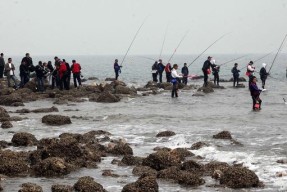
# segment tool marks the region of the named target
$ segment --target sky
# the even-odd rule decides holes
[[[8,55],[24,55],[27,51],[34,55],[124,55],[141,24],[145,20],[144,24],[131,47],[129,54],[133,55],[160,54],[163,42],[162,54],[172,54],[185,33],[188,33],[176,51],[177,54],[196,54],[200,53],[221,36],[229,33],[207,51],[211,53],[221,54],[266,53],[278,49],[284,37],[287,33],[287,0],[0,0],[0,51]],[[282,52],[287,52],[286,44],[284,46]]]

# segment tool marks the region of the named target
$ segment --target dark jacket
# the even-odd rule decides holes
[[[29,70],[26,64],[22,63],[21,63],[19,68],[20,74],[20,76],[24,76],[29,74]]]
[[[43,66],[37,65],[35,68],[36,76],[39,78],[43,78],[47,72],[45,71]]]
[[[238,67],[233,67],[231,71],[233,74],[233,76],[238,77],[239,77],[239,72],[241,71],[236,68]]]
[[[12,76],[10,74],[11,69],[13,71],[13,75],[15,75],[14,70],[15,72],[15,67],[13,63],[11,63],[11,68],[9,67],[9,63],[6,63],[4,68],[5,74],[7,77],[8,77]]]
[[[27,67],[28,67],[29,71],[31,72],[35,71],[35,66],[33,64],[32,58],[30,57],[24,57],[21,62],[21,63],[25,62]]]
[[[157,69],[159,73],[162,73],[164,71],[165,67],[166,66],[161,63],[158,63],[158,69]]]
[[[181,73],[185,76],[187,76],[189,73],[188,67],[186,66],[184,66],[181,71]]]
[[[3,69],[5,65],[5,61],[3,57],[0,57],[0,67],[3,67]]]
[[[261,79],[265,79],[266,80],[267,79],[268,73],[267,74],[266,68],[262,67],[260,70],[260,77]]]
[[[211,63],[209,60],[206,60],[203,65],[202,70],[205,71],[208,69],[210,69]]]
[[[213,74],[218,73],[219,73],[220,67],[214,64],[211,64]]]
[[[158,63],[156,61],[152,66],[152,70],[158,70]]]
[[[115,72],[119,72],[120,71],[120,67],[118,63],[116,61],[114,64],[114,68]]]
[[[249,89],[251,94],[251,96],[258,97],[259,97],[259,96],[261,92],[261,90],[257,87],[256,83],[251,82],[249,85]]]

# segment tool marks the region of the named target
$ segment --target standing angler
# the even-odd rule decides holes
[[[210,73],[211,59],[213,58],[210,56],[209,55],[207,59],[204,63],[202,69],[204,77],[204,84],[205,88],[207,86],[208,76]]]
[[[234,66],[231,71],[233,75],[233,87],[235,87],[235,82],[236,84],[236,86],[238,86],[239,78],[239,74],[240,70],[237,69],[238,65],[239,64],[235,63]]]
[[[266,64],[264,63],[263,62],[262,67],[260,70],[260,78],[262,82],[262,87],[263,91],[267,90],[265,88],[265,84],[267,77],[269,74],[266,70]]]
[[[80,76],[81,72],[81,68],[80,64],[75,61],[77,60],[72,60],[72,64],[71,69],[73,74],[74,86],[76,89],[77,85],[77,80],[79,85],[80,87],[81,85],[81,80]]]
[[[47,72],[44,69],[44,67],[42,61],[39,61],[37,66],[35,68],[37,83],[38,88],[37,86],[37,88],[39,92],[44,92],[44,77]]]
[[[183,78],[183,82],[186,86],[187,85],[189,72],[187,65],[187,63],[184,63],[184,65],[181,70],[181,71]]]
[[[250,79],[253,75],[255,71],[255,67],[253,65],[253,61],[250,61],[247,66],[247,69],[246,74],[249,78]]]
[[[257,87],[256,82],[257,80],[255,76],[251,76],[250,81],[249,88],[250,92],[253,102],[253,104],[252,109],[255,110],[261,110],[261,105],[262,101],[259,96],[260,96],[260,94],[262,90],[261,90]]]
[[[158,63],[156,60],[155,62],[152,66],[152,74],[153,82],[158,82],[157,76],[158,74]]]
[[[170,82],[171,80],[171,65],[169,62],[165,67],[166,76],[167,82]]]
[[[30,73],[36,70],[35,69],[35,68],[33,64],[32,58],[31,58],[29,53],[26,53],[25,57],[22,59],[21,63],[24,62],[26,63],[26,67],[27,67],[29,72],[28,77],[28,81],[30,78]]]
[[[2,52],[0,55],[0,78],[3,78],[4,69],[5,65],[4,55]]]
[[[165,66],[163,64],[161,59],[160,58],[158,65],[158,70],[159,78],[159,82],[162,83],[162,75],[165,68]]]
[[[174,97],[178,97],[178,84],[179,78],[182,78],[182,76],[181,76],[177,73],[178,65],[176,64],[174,64],[171,72],[171,82],[173,85],[171,97],[174,98]]]
[[[119,73],[121,73],[121,67],[118,63],[118,59],[115,59],[114,67],[115,75],[115,80],[118,80]]]
[[[5,73],[7,77],[8,85],[8,87],[11,87],[11,82],[10,84],[11,79],[13,80],[14,84],[14,86],[12,86],[16,89],[18,89],[18,86],[16,80],[15,74],[14,70],[15,72],[15,67],[13,63],[12,64],[12,59],[10,58],[8,58],[8,62],[9,63],[5,64]]]
[[[219,74],[220,66],[216,65],[215,62],[216,64],[215,60],[212,60],[211,62],[212,72],[214,76],[214,85],[220,86],[219,85]]]

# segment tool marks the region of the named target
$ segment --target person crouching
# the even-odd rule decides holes
[[[250,92],[253,102],[253,110],[261,110],[261,105],[262,101],[259,96],[260,96],[260,94],[262,90],[258,88],[256,83],[257,79],[255,76],[252,76],[250,79],[249,88]]]
[[[178,97],[178,84],[179,78],[182,78],[182,76],[177,73],[178,65],[176,64],[174,64],[172,69],[171,72],[171,82],[173,85],[171,97],[174,98],[174,97]]]

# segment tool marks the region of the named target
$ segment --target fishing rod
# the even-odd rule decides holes
[[[187,35],[189,31],[187,31],[180,41],[178,45],[169,59],[167,63],[171,62],[170,61],[173,57],[175,53],[181,44],[184,39]]]
[[[277,57],[282,48],[283,45],[286,39],[287,35],[287,34],[286,34],[277,52],[274,58],[270,68],[268,72],[269,74],[271,69],[272,69],[273,65],[274,64]]]
[[[161,58],[161,57],[163,49],[166,39],[167,32],[168,30],[168,26],[170,25],[167,25],[165,32],[163,41],[160,53],[159,58],[160,60]]]
[[[154,61],[158,61],[155,59],[150,57],[140,56],[135,56],[138,57],[143,58]]]
[[[231,62],[238,60],[247,56],[248,55],[243,55],[245,56],[241,56],[237,58],[231,60],[219,65],[220,66],[222,66]]]
[[[217,42],[227,35],[231,33],[227,33],[223,35],[215,41],[210,45],[201,53],[187,66],[189,67],[191,65],[203,54],[211,47]]]
[[[140,30],[146,21],[147,19],[147,17],[146,17],[141,25],[137,31],[132,41],[127,50],[121,63],[120,65],[121,67],[123,63],[131,47],[137,36],[140,31]]]
[[[271,52],[259,58],[252,62],[254,63],[268,56],[274,52],[274,51]],[[245,68],[247,66],[245,66],[240,69],[238,70],[241,70]]]

